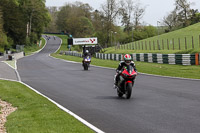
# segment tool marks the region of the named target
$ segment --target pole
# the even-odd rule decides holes
[[[159,37],[159,32],[158,27],[158,23],[160,23],[160,21],[157,21],[157,29],[158,39],[157,43],[158,41],[158,50],[160,50]]]
[[[112,45],[112,35],[113,31],[111,31],[111,47]]]

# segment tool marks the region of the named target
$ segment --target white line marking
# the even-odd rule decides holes
[[[89,123],[85,120],[80,117],[64,107],[48,97],[41,93],[25,83],[21,81],[12,80],[10,79],[0,78],[2,80],[12,81],[20,83],[24,85],[32,90],[38,94],[46,98],[51,102],[53,103],[58,107],[72,116],[84,124],[90,128],[94,131],[98,133],[106,133],[96,127]]]
[[[62,43],[62,39],[59,38],[61,42],[59,48],[53,53],[56,53],[60,48]]]
[[[30,86],[24,83],[25,82],[19,82],[21,83],[28,87],[32,90],[36,92],[38,94],[46,98],[53,103],[58,107],[64,111],[68,113],[84,124],[93,130],[98,133],[105,133],[103,131],[94,126],[83,119],[74,113],[64,107],[48,97],[44,95]]]
[[[19,77],[19,81],[16,81],[23,84],[38,94],[46,98],[53,103],[58,107],[75,118],[87,126],[94,131],[98,133],[104,133],[104,132],[88,122],[74,113],[69,110],[61,105],[57,103],[48,97],[36,90],[27,84],[21,81],[20,75],[19,74],[16,68],[16,71]],[[62,43],[62,39],[61,42],[60,47]],[[17,65],[16,63],[16,67],[17,69]]]

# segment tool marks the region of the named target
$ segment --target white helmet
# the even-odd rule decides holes
[[[89,53],[88,49],[87,51],[86,49],[85,53]]]
[[[128,54],[127,53],[124,57],[124,62],[125,60],[126,65],[130,65],[131,61],[132,61],[132,57]]]

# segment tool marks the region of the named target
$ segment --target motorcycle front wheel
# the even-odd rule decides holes
[[[130,99],[132,91],[132,83],[127,83],[126,88],[126,92],[125,93],[126,99]]]
[[[84,70],[88,70],[88,64],[86,63],[84,63]]]

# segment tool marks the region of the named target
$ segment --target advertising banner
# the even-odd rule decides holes
[[[97,38],[73,38],[73,45],[80,45],[93,44],[94,45],[98,43]]]

